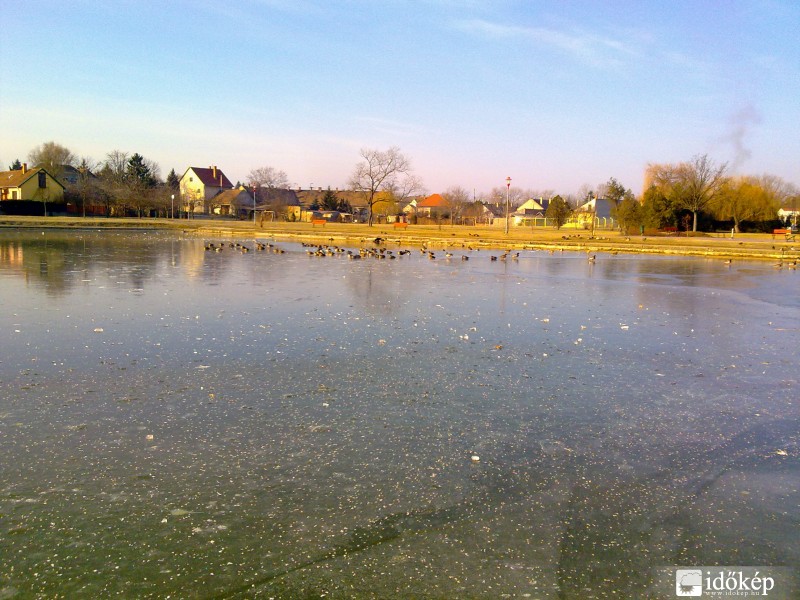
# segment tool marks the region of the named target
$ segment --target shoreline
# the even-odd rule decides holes
[[[800,241],[789,241],[766,234],[737,234],[732,240],[729,234],[700,233],[686,237],[647,231],[644,235],[624,235],[618,231],[596,230],[594,237],[589,230],[514,227],[506,235],[501,228],[488,226],[442,225],[411,225],[402,229],[386,224],[368,226],[364,224],[329,223],[322,225],[307,223],[266,223],[261,227],[246,221],[203,218],[180,220],[144,218],[104,218],[0,216],[0,229],[58,229],[65,230],[172,231],[204,238],[239,238],[355,246],[372,245],[378,237],[383,244],[401,247],[421,247],[457,249],[573,251],[595,253],[664,255],[747,260],[800,260]]]

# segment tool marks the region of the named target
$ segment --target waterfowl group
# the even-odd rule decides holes
[[[385,247],[386,238],[380,237],[362,239],[362,247],[358,249],[349,249],[333,244],[310,243],[300,242],[309,257],[329,257],[342,255],[354,260],[369,258],[392,260],[410,255],[414,250],[406,248],[393,251]],[[254,251],[259,252],[270,251],[277,254],[285,254],[286,250],[268,242],[253,241],[250,245],[239,242],[204,242],[204,251],[220,253],[226,250],[231,250],[246,254]],[[438,254],[428,247],[430,243],[423,241],[418,249],[421,255],[432,261],[442,256],[448,264],[452,260],[468,261],[471,253],[480,250],[461,244],[462,252],[454,252],[447,248],[437,250]],[[772,265],[775,270],[796,270],[798,259],[782,254]],[[518,261],[521,253],[510,249],[498,254],[491,254],[489,258],[491,262],[504,261]],[[594,264],[597,260],[597,254],[590,249],[586,249],[588,264]],[[732,258],[723,259],[723,264],[729,267],[734,263]],[[563,252],[562,248],[548,248],[548,253]],[[617,255],[618,251],[614,250],[609,254]],[[782,253],[787,251],[782,247]]]

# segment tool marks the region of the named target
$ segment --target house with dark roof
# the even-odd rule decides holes
[[[27,201],[59,203],[64,202],[64,186],[42,167],[28,168],[27,164],[23,164],[22,169],[0,172],[0,202],[7,201]]]
[[[253,197],[244,186],[220,192],[209,201],[209,209],[211,214],[227,216],[228,215],[243,217],[251,217],[254,209]]]
[[[550,200],[541,198],[537,199],[531,198],[521,205],[514,211],[514,215],[532,217],[543,217]]]
[[[72,165],[61,165],[61,170],[58,178],[60,182],[66,185],[75,186],[77,185],[80,179],[81,175],[80,171]]]
[[[545,199],[541,198],[537,199],[530,198],[516,209],[513,214],[513,224],[516,226],[530,226],[538,224],[545,225],[545,217],[546,209],[549,203],[549,199]]]
[[[179,187],[185,208],[188,212],[206,214],[210,213],[211,200],[220,193],[227,190],[232,190],[234,186],[218,166],[211,166],[207,168],[195,167],[189,167],[180,179]]]
[[[604,198],[592,198],[577,208],[576,208],[568,223],[576,227],[587,229],[593,226],[610,228],[616,225],[614,217],[612,213],[613,204],[611,200]]]

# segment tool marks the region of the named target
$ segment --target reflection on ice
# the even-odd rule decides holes
[[[800,415],[796,402],[797,274],[756,263],[727,265],[706,260],[598,255],[592,264],[582,254],[522,252],[518,260],[492,261],[488,252],[471,252],[469,262],[415,251],[392,259],[346,259],[346,252],[311,257],[301,245],[269,241],[285,251],[205,250],[207,242],[158,234],[5,232],[0,235],[0,322],[7,335],[0,367],[0,451],[6,459],[0,477],[0,597],[40,595],[165,597],[476,597],[595,598],[644,596],[655,565],[799,564]]]

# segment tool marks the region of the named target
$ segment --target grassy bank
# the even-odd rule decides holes
[[[381,238],[389,245],[420,247],[423,243],[433,248],[474,248],[500,250],[534,249],[618,253],[646,253],[744,259],[800,259],[800,241],[786,241],[781,235],[775,238],[770,234],[737,234],[732,240],[729,234],[667,235],[649,231],[641,236],[626,236],[616,231],[597,230],[594,235],[585,230],[514,227],[506,235],[502,227],[489,226],[411,225],[404,229],[388,225],[377,225],[328,223],[324,225],[282,222],[266,223],[261,227],[247,221],[202,218],[185,220],[125,218],[33,217],[1,216],[0,228],[114,229],[121,230],[170,230],[205,238],[267,238],[357,246]]]

